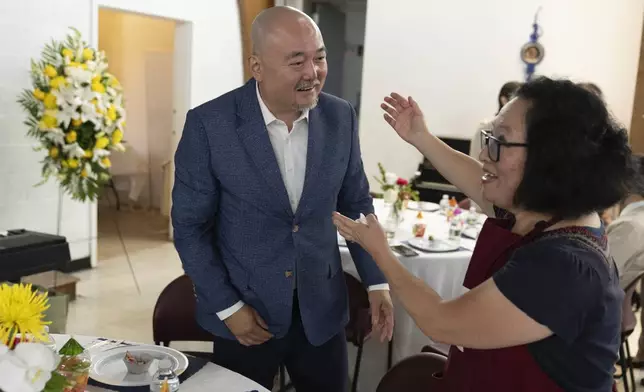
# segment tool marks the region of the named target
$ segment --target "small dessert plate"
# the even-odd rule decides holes
[[[93,355],[91,359],[92,363],[90,370],[89,376],[94,380],[104,384],[116,386],[148,386],[152,382],[153,376],[158,368],[158,364],[160,360],[167,359],[172,363],[175,374],[180,375],[188,368],[188,360],[186,356],[177,350],[168,347],[152,345],[137,345],[113,348]],[[139,356],[146,354],[154,358],[148,370],[141,374],[133,374],[129,372],[123,359],[125,356],[126,352]]]

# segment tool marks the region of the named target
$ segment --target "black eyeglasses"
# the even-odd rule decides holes
[[[516,143],[508,142],[500,140],[492,135],[490,131],[486,130],[481,130],[482,137],[481,138],[481,149],[483,150],[487,145],[488,154],[489,158],[494,162],[499,162],[500,156],[501,146],[508,147],[526,147],[529,145],[525,143]]]

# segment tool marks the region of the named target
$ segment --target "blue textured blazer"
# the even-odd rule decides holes
[[[235,338],[216,314],[241,300],[258,311],[276,338],[287,335],[291,321],[294,288],[296,285],[302,321],[308,340],[315,345],[321,345],[342,330],[348,320],[348,298],[332,214],[335,210],[354,218],[374,211],[361,158],[355,112],[348,102],[324,93],[320,94],[318,106],[309,112],[309,134],[304,188],[297,211],[293,213],[258,102],[255,81],[251,80],[243,86],[189,111],[175,158],[175,182],[173,190],[172,220],[175,244],[185,271],[193,280],[197,302],[197,320],[202,327],[220,337]],[[387,282],[370,256],[358,245],[350,244],[349,249],[365,287]]]

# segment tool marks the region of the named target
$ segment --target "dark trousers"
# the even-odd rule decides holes
[[[347,347],[344,330],[319,347],[313,346],[306,337],[302,323],[297,298],[293,305],[293,318],[288,334],[282,339],[272,339],[262,345],[246,347],[236,341],[215,337],[213,359],[215,363],[253,380],[272,391],[274,379],[281,364],[285,365],[294,386],[297,392],[346,392],[348,382],[348,370]]]

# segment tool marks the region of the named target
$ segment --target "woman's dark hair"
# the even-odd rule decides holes
[[[644,198],[644,155],[640,154],[633,154],[633,162],[635,167],[636,175],[631,187],[630,194],[636,194]]]
[[[499,92],[498,97],[498,105],[499,107],[497,113],[498,114],[504,105],[501,100],[504,96],[508,102],[516,93],[519,89],[521,87],[522,83],[514,81],[511,81],[504,84]]]
[[[527,154],[522,181],[515,192],[514,203],[524,209],[556,216],[562,219],[573,219],[592,212],[606,209],[620,202],[628,193],[632,186],[635,171],[626,131],[614,121],[600,97],[578,85],[566,80],[557,80],[541,77],[523,85],[517,93],[518,97],[527,101],[529,105],[525,115]]]
[[[603,93],[601,89],[595,84],[590,82],[583,82],[578,85],[589,91],[595,94],[599,97],[603,99]]]

